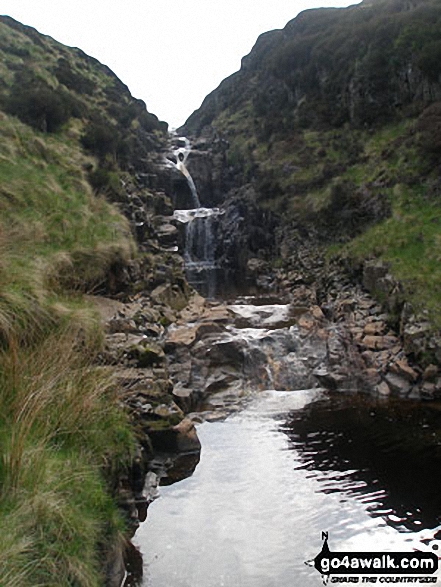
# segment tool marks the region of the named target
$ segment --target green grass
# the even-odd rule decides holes
[[[417,311],[428,310],[433,326],[437,328],[441,327],[441,308],[439,302],[441,295],[441,206],[433,203],[427,202],[421,197],[420,190],[403,187],[395,190],[395,196],[393,200],[393,214],[391,218],[371,228],[344,247],[344,253],[358,259],[373,257],[380,258],[390,263],[392,274],[404,284],[407,296]]]
[[[113,264],[127,262],[135,251],[126,220],[109,203],[95,195],[86,180],[85,167],[93,163],[66,134],[50,137],[38,133],[13,118],[0,114],[0,486],[0,586],[5,587],[73,586],[90,587],[103,585],[102,568],[104,546],[119,539],[124,526],[109,490],[109,475],[129,461],[133,441],[132,432],[112,385],[111,374],[93,365],[103,339],[98,317],[81,296],[105,278]]]
[[[117,539],[124,526],[106,486],[103,470],[109,472],[127,462],[132,444],[132,437],[127,418],[119,407],[110,374],[93,365],[94,346],[78,344],[78,334],[69,322],[64,329],[55,329],[42,335],[38,345],[11,345],[0,354],[0,436],[2,448],[0,462],[0,522],[2,529],[0,540],[0,583],[2,587],[87,586],[102,585],[100,551],[107,541]]]
[[[2,124],[0,128],[0,253],[0,338],[8,337],[7,332],[16,330],[16,326],[21,326],[24,333],[32,323],[31,333],[39,323],[56,319],[57,308],[65,307],[71,293],[91,290],[104,279],[113,263],[125,263],[134,253],[134,246],[126,220],[104,199],[95,195],[86,180],[84,168],[91,162],[75,144],[62,137],[44,137],[13,118],[0,114]]]
[[[434,329],[441,327],[441,201],[436,190],[438,175],[421,148],[418,122],[412,118],[408,118],[371,129],[345,127],[325,130],[296,129],[291,136],[273,134],[269,139],[260,139],[251,153],[265,188],[259,195],[259,205],[280,214],[285,221],[303,224],[314,223],[314,219],[324,217],[330,225],[339,218],[338,202],[333,202],[333,185],[345,185],[346,194],[353,195],[352,205],[356,205],[357,198],[373,197],[390,204],[391,216],[378,224],[365,227],[365,232],[351,240],[346,236],[347,245],[329,243],[329,256],[342,254],[356,259],[379,258],[390,264],[392,274],[404,284],[405,298],[413,304],[416,311],[428,311]],[[249,145],[255,138],[252,118],[247,109],[232,114],[226,111],[219,118],[221,129],[227,133],[235,159],[245,161],[250,159]]]

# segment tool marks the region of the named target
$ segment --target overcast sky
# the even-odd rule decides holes
[[[8,15],[69,46],[76,46],[110,67],[129,88],[133,95],[144,100],[149,110],[174,127],[182,125],[191,113],[199,107],[205,96],[218,86],[223,79],[239,69],[241,58],[250,51],[260,33],[282,27],[302,10],[319,6],[347,6],[358,1],[336,0],[29,0],[0,0],[0,13]]]

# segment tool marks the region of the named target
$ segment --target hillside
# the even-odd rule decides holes
[[[0,438],[0,584],[5,587],[70,586],[104,585],[103,571],[108,550],[122,544],[127,529],[113,495],[121,472],[128,471],[136,440],[113,379],[113,369],[103,359],[104,332],[90,294],[127,296],[130,292],[148,290],[161,283],[170,283],[174,270],[184,284],[176,263],[160,254],[151,220],[154,213],[172,207],[166,195],[157,188],[161,152],[166,140],[167,125],[148,112],[144,103],[132,97],[127,87],[105,66],[76,48],[69,48],[6,16],[0,17]],[[156,265],[168,266],[156,274]]]
[[[221,189],[206,192],[205,201],[219,201],[238,187],[250,184],[255,190],[255,202],[262,208],[277,214],[285,228],[285,240],[280,242],[282,250],[292,241],[291,254],[295,256],[295,242],[314,242],[316,247],[325,247],[323,254],[336,254],[359,273],[366,259],[376,259],[385,263],[402,292],[394,318],[399,327],[402,307],[409,302],[414,313],[429,319],[433,329],[440,328],[441,271],[439,263],[440,173],[439,169],[441,104],[441,5],[435,0],[366,0],[358,5],[342,9],[318,9],[305,11],[288,23],[283,30],[270,31],[260,36],[250,54],[243,58],[241,69],[221,83],[189,118],[182,131],[199,138],[200,157],[194,160],[194,176],[202,166],[203,150],[210,148],[214,154],[214,173],[222,185]],[[378,291],[383,302],[388,292]]]

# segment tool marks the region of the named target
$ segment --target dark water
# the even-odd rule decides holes
[[[198,431],[203,448],[200,462],[192,477],[160,490],[161,496],[149,508],[147,522],[140,527],[133,542],[144,552],[144,587],[210,587],[218,586],[267,587],[316,586],[322,584],[320,575],[304,563],[320,552],[322,531],[328,531],[331,549],[353,551],[411,551],[416,548],[429,550],[439,544],[437,532],[441,523],[441,486],[440,413],[437,406],[395,401],[382,402],[361,396],[343,395],[330,397],[317,390],[287,392],[270,391],[259,393],[246,409],[222,422],[200,424]]]
[[[199,262],[194,264],[190,262],[186,264],[185,272],[187,280],[191,286],[195,288],[198,293],[207,299],[212,300],[232,300],[242,295],[252,293],[257,293],[257,287],[253,287],[253,283],[249,282],[244,282],[243,274],[233,270],[217,266],[210,263]]]

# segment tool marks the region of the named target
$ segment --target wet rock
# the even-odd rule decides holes
[[[172,224],[168,223],[164,223],[157,227],[156,230],[157,237],[160,244],[165,247],[177,246],[178,242],[178,231],[177,227]]]
[[[218,336],[222,335],[225,331],[225,327],[213,321],[208,321],[210,322],[205,322],[196,327],[196,331],[195,340],[197,341],[202,340],[207,337]]]
[[[175,387],[173,390],[173,395],[174,399],[177,404],[183,411],[187,413],[196,408],[200,395],[192,389],[183,387]]]
[[[435,399],[437,390],[437,388],[435,384],[427,381],[422,384],[420,391],[421,397],[421,398],[427,400],[431,400]]]
[[[324,367],[313,370],[313,375],[317,378],[320,384],[327,389],[334,391],[341,390],[342,386],[347,382],[347,374],[340,372],[336,370],[331,371]]]
[[[230,365],[240,369],[244,363],[246,354],[245,353],[246,346],[242,340],[230,340],[228,341],[223,341],[217,342],[207,349],[204,354],[209,359],[211,367],[212,366]]]
[[[176,449],[180,452],[199,452],[201,448],[201,445],[193,422],[189,418],[185,418],[172,429],[176,434]]]

